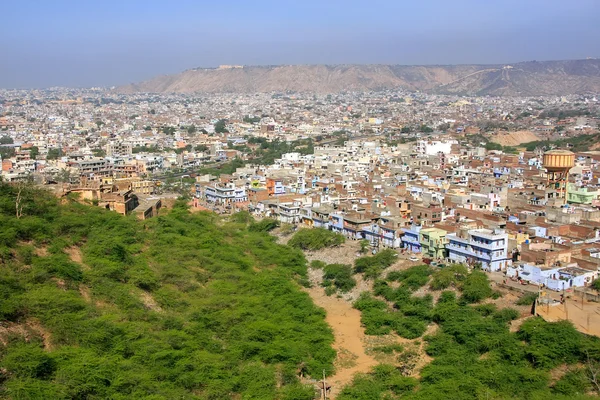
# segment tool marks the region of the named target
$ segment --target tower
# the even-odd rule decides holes
[[[556,197],[562,205],[567,203],[567,187],[569,174],[569,170],[574,166],[574,153],[567,150],[551,150],[543,153],[543,166],[547,172],[546,190],[550,189],[556,191]]]

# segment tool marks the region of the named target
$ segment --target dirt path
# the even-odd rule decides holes
[[[376,360],[365,353],[365,337],[364,330],[360,324],[360,312],[352,307],[347,301],[333,296],[329,297],[325,295],[323,288],[316,286],[306,290],[316,305],[326,309],[326,321],[332,328],[335,339],[333,346],[338,353],[336,364],[337,371],[335,375],[327,378],[327,382],[332,385],[332,391],[329,398],[334,399],[344,386],[350,383],[356,373],[365,373],[370,371],[372,367],[378,364]]]

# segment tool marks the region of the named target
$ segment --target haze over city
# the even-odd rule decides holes
[[[579,59],[599,56],[600,2],[592,0],[567,1],[421,1],[417,2],[381,1],[309,1],[297,2],[263,1],[231,1],[227,2],[189,1],[166,2],[137,0],[124,2],[112,0],[101,2],[54,1],[50,2],[14,1],[3,4],[3,21],[0,30],[3,40],[3,56],[0,65],[0,88],[36,88],[56,86],[81,87],[121,85],[197,67],[211,67],[224,64],[261,65],[282,64],[424,64],[507,63],[531,60]]]

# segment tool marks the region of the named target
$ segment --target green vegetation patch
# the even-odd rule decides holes
[[[349,291],[356,286],[356,280],[352,276],[352,270],[351,266],[343,264],[328,264],[323,268],[324,272],[324,277],[323,286],[326,288],[333,286],[338,290],[344,293]]]
[[[333,335],[324,320],[325,315],[295,283],[306,278],[306,261],[301,251],[278,244],[268,233],[270,223],[253,223],[248,217],[222,224],[213,213],[189,213],[182,200],[167,214],[143,221],[65,199],[62,203],[48,194],[28,188],[23,191],[23,217],[15,218],[15,188],[0,183],[0,320],[4,326],[21,327],[29,333],[27,341],[19,329],[0,333],[0,397],[19,399],[113,398],[118,399],[226,399],[230,398],[293,399],[313,399],[313,388],[299,383],[297,371],[316,377],[333,372]],[[73,256],[75,249],[80,249],[82,259]]]
[[[329,247],[339,246],[345,242],[345,238],[340,234],[321,228],[312,229],[304,228],[298,230],[288,242],[289,246],[300,249],[314,251]]]

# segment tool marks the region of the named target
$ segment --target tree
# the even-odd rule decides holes
[[[503,146],[497,143],[493,142],[487,142],[485,146],[485,149],[488,150],[501,151],[503,148]]]
[[[208,151],[208,147],[205,145],[198,145],[194,147],[194,150],[198,152],[204,152]]]
[[[259,123],[261,120],[261,118],[257,116],[253,117],[248,116],[250,115],[245,115],[243,118],[243,122],[248,123],[253,123],[251,124]]]
[[[411,133],[412,131],[411,127],[407,126],[403,126],[401,129],[401,133]]]
[[[197,131],[195,125],[191,124],[193,125],[191,125],[187,128],[187,132],[188,134],[192,134],[196,132]]]
[[[176,129],[175,127],[163,126],[162,129],[163,133],[167,135],[174,135],[175,131],[176,133]]]
[[[479,270],[473,270],[466,278],[461,288],[463,298],[470,303],[477,303],[484,299],[492,296],[493,292],[488,278],[486,274]]]
[[[226,129],[226,121],[223,119],[221,119],[214,124],[214,128],[216,133],[226,133],[230,132]]]
[[[30,149],[30,156],[32,159],[36,159],[39,154],[39,148],[36,146],[32,146]]]
[[[58,148],[52,148],[48,150],[47,157],[48,160],[55,160],[61,157],[62,157],[63,154],[62,149]]]
[[[4,136],[0,137],[0,144],[14,144],[14,140],[9,136]]]
[[[364,239],[360,241],[360,248],[359,252],[362,254],[368,253],[367,252],[369,248],[369,241],[365,239]]]
[[[69,183],[70,183],[71,177],[71,172],[68,170],[63,168],[63,169],[60,170],[56,178],[58,182]]]
[[[289,246],[299,248],[305,250],[317,250],[328,247],[340,246],[346,239],[341,235],[321,228],[309,229],[299,229],[288,243]]]
[[[448,123],[443,123],[438,126],[438,127],[439,130],[444,131],[448,131],[446,130],[450,129],[450,124]]]
[[[433,130],[432,128],[424,124],[419,127],[419,131],[425,133],[429,133],[433,132]]]
[[[95,148],[97,149],[93,149],[92,151],[95,157],[105,157],[106,155],[106,151],[100,148]]]

